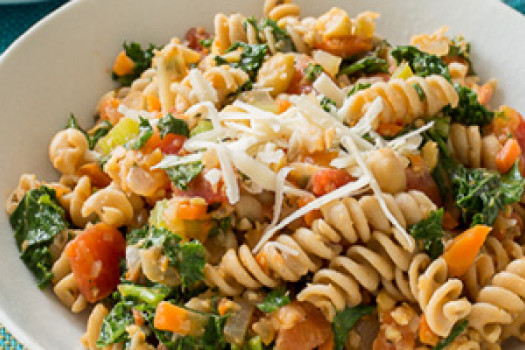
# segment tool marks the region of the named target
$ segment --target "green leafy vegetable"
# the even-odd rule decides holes
[[[452,180],[456,204],[462,211],[462,216],[464,221],[472,225],[481,224],[492,225],[501,209],[506,205],[518,202],[524,190],[525,182],[519,171],[518,163],[515,163],[512,169],[506,174],[502,176],[496,172],[481,168],[468,169],[460,165],[452,176]]]
[[[305,70],[305,78],[313,82],[314,81],[320,76],[323,71],[323,69],[321,65],[320,64],[316,64],[308,63],[308,65]]]
[[[348,93],[347,96],[350,96],[359,91],[362,90],[369,88],[372,85],[369,83],[356,83]]]
[[[128,44],[124,41],[123,46],[127,56],[135,63],[133,73],[121,76],[120,76],[113,72],[112,75],[113,79],[117,81],[124,86],[128,86],[146,70],[151,67],[151,62],[154,55],[154,50],[157,49],[154,45],[150,43],[147,48],[143,50],[140,44],[135,42]]]
[[[114,306],[106,317],[104,318],[99,336],[96,342],[97,347],[101,348],[109,345],[126,341],[128,338],[126,331],[126,327],[132,325],[134,321],[132,311],[132,303],[124,301],[121,301]]]
[[[52,279],[53,275],[50,270],[52,266],[52,257],[49,247],[55,236],[67,229],[68,225],[65,219],[65,212],[59,204],[54,190],[45,186],[41,186],[40,188],[31,190],[26,193],[10,217],[10,223],[14,230],[16,243],[21,253],[20,257],[35,276],[39,287],[44,287]]]
[[[463,36],[460,35],[453,38],[449,46],[449,51],[447,55],[450,57],[460,57],[468,63],[469,67],[468,75],[476,75],[470,58],[470,54],[471,46],[470,42],[466,42]]]
[[[241,47],[242,51],[239,62],[233,63],[232,62],[231,66],[242,69],[250,75],[252,81],[255,81],[256,75],[264,60],[264,58],[268,50],[267,44],[249,44],[241,42],[235,42],[226,52],[234,51]],[[215,58],[217,65],[223,64],[227,64],[227,61],[222,58],[216,58],[221,56],[216,56]]]
[[[344,346],[348,333],[354,326],[358,322],[360,318],[366,315],[372,314],[376,308],[373,306],[360,305],[352,308],[347,308],[342,311],[338,312],[335,317],[332,324],[332,328],[334,332],[334,350],[343,350]]]
[[[220,56],[216,55],[215,57],[214,55],[214,60],[216,65],[218,66],[228,64],[228,61]]]
[[[435,74],[440,75],[450,81],[450,73],[447,65],[437,56],[425,53],[413,46],[399,46],[391,51],[391,55],[395,58],[398,64],[401,64],[404,60],[409,64],[414,74],[424,77]]]
[[[199,120],[199,121],[195,127],[191,130],[190,135],[192,137],[200,133],[212,130],[213,129],[213,125],[211,121],[209,120]]]
[[[482,126],[491,123],[495,115],[495,113],[486,109],[485,107],[478,102],[478,97],[476,92],[468,88],[455,83],[454,86],[459,96],[459,102],[457,108],[452,108],[449,106],[445,107],[444,113],[450,116],[453,122],[455,122],[467,125],[477,125]]]
[[[262,311],[266,313],[270,313],[275,311],[284,306],[290,303],[290,300],[284,287],[280,287],[271,291],[261,303],[257,304],[257,307]]]
[[[215,225],[210,231],[208,235],[208,237],[212,237],[220,233],[226,233],[232,226],[232,220],[231,216],[228,216],[217,220]]]
[[[438,210],[431,212],[427,218],[420,221],[412,226],[409,231],[412,236],[419,242],[421,242],[424,250],[432,259],[435,259],[441,255],[442,255],[444,247],[442,242],[443,232],[442,224],[443,218],[443,207]]]
[[[181,278],[183,287],[187,288],[192,286],[196,283],[204,278],[205,253],[204,246],[198,241],[194,241],[186,242],[181,244],[181,237],[165,228],[160,228],[153,226],[148,226],[147,229],[143,228],[133,233],[134,240],[145,238],[140,247],[146,249],[154,246],[162,248],[164,255],[168,258],[169,262],[178,272]],[[145,236],[140,237],[141,233]]]
[[[294,45],[289,35],[285,29],[279,27],[276,21],[266,18],[261,19],[260,23],[258,23],[254,16],[248,18],[243,22],[243,26],[246,31],[249,24],[254,28],[258,42],[261,43],[261,37],[264,37],[266,32],[265,28],[270,28],[271,34],[273,35],[275,42],[275,46],[278,51],[285,52],[294,51]],[[263,33],[261,36],[261,32]]]
[[[152,127],[148,119],[139,116],[140,123],[139,124],[139,135],[128,142],[126,146],[131,149],[136,150],[142,148],[153,134],[154,132]]]
[[[381,58],[374,56],[367,56],[355,62],[340,69],[338,75],[355,75],[358,73],[363,74],[380,73],[388,73],[388,66],[387,61]]]
[[[325,96],[321,99],[320,103],[321,107],[327,112],[330,112],[332,108],[332,106],[334,106],[337,104],[333,100]]]
[[[276,41],[283,41],[287,39],[289,39],[289,35],[286,31],[286,30],[279,27],[276,21],[272,20],[268,18],[263,18],[260,23],[259,28],[260,31],[264,31],[264,29],[268,27],[272,29],[271,30],[273,34]]]
[[[204,48],[210,48],[214,40],[213,38],[205,38],[207,39],[202,39],[199,41],[200,45]]]
[[[158,127],[161,139],[162,139],[169,133],[180,135],[187,137],[189,136],[189,128],[187,123],[185,120],[174,118],[172,114],[168,113],[159,120],[157,127]]]
[[[412,85],[416,91],[420,100],[420,101],[424,101],[426,97],[426,95],[421,86],[417,83],[413,83]]]
[[[71,113],[69,118],[67,122],[66,128],[71,128],[76,129],[82,132],[85,136],[88,142],[89,147],[92,151],[96,145],[99,139],[107,135],[113,126],[109,121],[105,120],[98,124],[94,130],[92,134],[89,133],[82,128],[78,123],[75,116]]]
[[[184,191],[188,189],[189,184],[204,168],[203,164],[199,161],[195,162],[187,163],[165,168],[163,168],[171,181],[175,186]]]
[[[468,324],[468,320],[462,320],[454,325],[448,337],[439,341],[437,345],[432,349],[435,350],[443,350],[454,341],[454,339],[458,336],[467,328]]]

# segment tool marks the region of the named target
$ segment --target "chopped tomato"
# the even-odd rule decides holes
[[[313,59],[307,55],[295,55],[294,69],[295,68],[294,76],[286,92],[289,94],[306,94],[312,91],[313,87],[312,86],[313,82],[305,78],[305,71],[309,64],[310,63],[314,63]]]
[[[289,329],[281,329],[277,335],[275,349],[280,350],[293,350],[297,349],[306,350],[312,350],[329,342],[332,335],[332,329],[330,323],[325,319],[320,310],[309,303],[299,303],[295,301],[283,308],[299,306],[305,310],[307,316],[297,322]]]
[[[523,119],[521,115],[514,109],[510,107],[506,106],[502,106],[499,111],[503,113],[497,113],[495,118],[493,119],[492,124],[493,131],[498,138],[506,138],[511,134],[515,133],[521,123],[523,123]]]
[[[421,171],[416,171],[411,167],[405,168],[407,186],[407,190],[417,190],[422,192],[428,196],[436,205],[440,206],[442,205],[442,201],[438,187],[427,168],[419,170]]]
[[[342,169],[332,169],[328,168],[326,169],[322,169],[318,171],[312,176],[311,180],[312,189],[312,193],[317,196],[321,196],[330,192],[354,180],[354,178],[346,171]]]
[[[182,190],[174,186],[172,188],[174,196],[189,197],[202,197],[208,204],[219,203],[225,202],[227,199],[223,192],[223,187],[222,182],[219,183],[216,189],[205,179],[203,175],[204,170],[192,180],[188,185],[188,190]]]
[[[325,39],[315,44],[316,48],[326,51],[334,55],[339,56],[345,58],[352,56],[372,50],[373,46],[371,38],[367,38],[354,35],[348,36],[336,37]]]
[[[190,28],[186,33],[184,37],[185,41],[190,49],[201,52],[206,49],[201,45],[201,40],[205,39],[210,38],[210,34],[202,27],[199,27],[195,28]]]
[[[125,255],[126,242],[119,230],[104,223],[100,223],[86,229],[65,247],[65,253],[68,258],[79,290],[87,301],[93,303],[102,299],[111,294],[116,288],[120,278],[119,262]]]
[[[150,153],[157,148],[159,148],[163,154],[178,154],[184,144],[186,137],[181,135],[173,134],[169,133],[165,135],[163,139],[161,139],[158,129],[155,129],[154,133],[148,140],[142,149],[143,153]]]

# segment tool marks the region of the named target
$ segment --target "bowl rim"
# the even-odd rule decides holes
[[[64,3],[38,21],[34,24],[14,41],[8,47],[0,56],[0,67],[4,64],[8,57],[15,54],[21,45],[29,38],[37,34],[41,28],[52,23],[58,17],[66,15],[68,11],[78,6],[82,3],[96,0],[71,0]],[[45,350],[32,335],[26,332],[22,326],[15,323],[0,304],[0,322],[7,331],[20,343],[26,348],[40,350]],[[508,5],[499,0],[483,0],[491,4],[500,8],[498,11],[505,12],[505,16],[513,16],[525,22],[525,15]],[[43,0],[22,0],[18,1],[14,0],[4,2],[0,0],[0,5],[14,3],[43,2]],[[354,0],[358,2],[363,0]]]

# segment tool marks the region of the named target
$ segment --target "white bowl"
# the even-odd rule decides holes
[[[0,194],[3,201],[16,185],[20,175],[25,172],[36,173],[39,179],[53,180],[58,177],[48,161],[47,146],[54,133],[63,127],[70,112],[74,112],[86,128],[92,123],[93,111],[99,97],[113,86],[110,76],[110,67],[124,40],[164,44],[174,35],[182,36],[189,27],[204,26],[211,29],[215,12],[239,12],[249,15],[261,15],[262,1],[229,0],[225,1],[201,0],[78,0],[69,3],[39,23],[17,41],[0,59]],[[525,48],[522,44],[525,36],[525,18],[496,0],[425,0],[384,1],[378,0],[356,1],[341,0],[311,1],[298,1],[306,15],[320,15],[332,6],[345,8],[352,14],[368,9],[382,13],[383,17],[378,22],[378,32],[396,44],[407,43],[412,34],[433,31],[443,25],[449,25],[451,34],[463,33],[472,43],[475,68],[482,78],[498,77],[500,84],[495,102],[504,102],[524,112]],[[0,322],[30,349],[44,349],[61,350],[81,349],[79,338],[85,327],[85,317],[73,315],[63,307],[49,290],[43,292],[37,288],[31,275],[20,260],[6,214],[0,214]]]

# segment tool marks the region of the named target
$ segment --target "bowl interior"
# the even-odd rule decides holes
[[[85,127],[92,125],[94,108],[100,96],[114,86],[109,75],[112,61],[124,40],[164,44],[173,36],[183,36],[188,27],[203,26],[211,31],[214,13],[240,12],[246,15],[261,15],[262,2],[239,0],[218,1],[204,0],[136,0],[118,1],[77,0],[68,4],[37,25],[12,46],[0,59],[0,157],[2,170],[0,174],[0,195],[5,199],[18,182],[21,173],[35,173],[39,179],[54,180],[59,177],[48,162],[47,146],[54,133],[63,127],[70,112],[74,113]],[[525,19],[495,0],[453,0],[431,1],[409,0],[398,2],[376,0],[358,1],[339,0],[319,1],[298,1],[305,15],[319,15],[333,6],[345,7],[351,15],[367,9],[381,13],[377,31],[392,43],[407,43],[411,35],[422,32],[431,32],[443,25],[448,25],[452,34],[463,33],[472,43],[475,69],[483,79],[498,77],[501,87],[496,96],[496,103],[504,102],[525,112],[525,100],[521,96],[522,79],[525,75],[525,46],[516,44],[525,34]],[[73,315],[61,305],[50,290],[42,292],[37,288],[32,277],[18,257],[7,216],[3,212],[0,216],[0,257],[0,321],[30,349],[81,349],[79,338],[85,329],[85,316]]]

